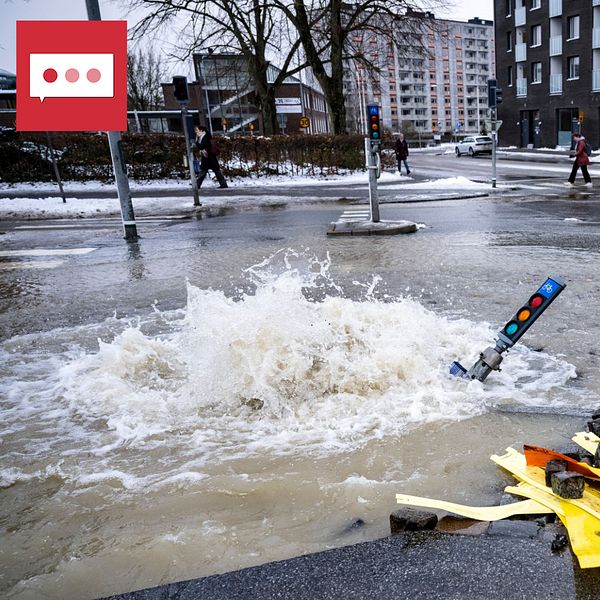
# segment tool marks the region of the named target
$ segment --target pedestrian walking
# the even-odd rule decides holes
[[[411,171],[408,164],[409,149],[403,133],[399,133],[399,137],[396,141],[395,146],[395,152],[398,166],[398,170],[401,176],[402,174],[401,165],[403,162],[405,167],[407,176],[410,175]]]
[[[195,146],[198,154],[200,162],[198,176],[198,187],[200,187],[209,170],[213,171],[219,183],[219,188],[227,188],[228,186],[221,171],[218,159],[218,149],[208,129],[204,126],[196,126],[194,130],[196,134]]]
[[[592,187],[591,177],[590,177],[587,166],[590,162],[588,152],[588,145],[583,135],[576,133],[572,135],[575,148],[574,153],[570,155],[575,157],[572,170],[567,183],[565,185],[570,186],[574,185],[577,172],[580,167],[583,175],[586,187]]]

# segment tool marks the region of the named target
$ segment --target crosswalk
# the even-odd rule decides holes
[[[338,221],[347,222],[365,221],[370,219],[370,209],[364,209],[353,209],[345,210],[339,218]]]
[[[28,231],[39,230],[67,230],[72,229],[76,230],[87,229],[114,229],[122,226],[122,222],[120,218],[109,218],[111,217],[85,220],[79,219],[62,219],[58,222],[46,223],[41,223],[33,222],[29,224],[24,224],[13,227],[16,230]],[[181,221],[189,218],[188,216],[174,215],[137,217],[136,222],[140,225],[166,225]]]
[[[36,248],[0,251],[0,271],[24,269],[53,269],[58,267],[65,263],[65,258],[76,256],[82,256],[90,253],[98,249],[91,247],[83,247],[79,248]],[[52,259],[52,257],[62,257],[58,259]],[[37,260],[41,258],[46,260]]]

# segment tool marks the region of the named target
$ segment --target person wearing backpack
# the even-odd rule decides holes
[[[201,125],[194,128],[196,135],[195,146],[200,158],[200,164],[197,183],[200,188],[209,170],[213,171],[219,183],[219,188],[227,188],[228,186],[222,173],[220,167],[219,162],[217,157],[219,150],[210,133],[206,127]]]
[[[590,176],[587,167],[590,162],[589,157],[589,153],[591,153],[591,147],[587,144],[585,139],[581,134],[573,133],[574,153],[570,155],[575,157],[572,170],[567,183],[565,185],[570,186],[574,185],[577,172],[580,167],[585,181],[585,187],[592,187],[591,177]]]

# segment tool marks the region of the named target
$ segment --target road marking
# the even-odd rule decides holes
[[[370,210],[360,209],[351,209],[343,212],[338,221],[342,222],[351,221],[359,221],[368,220],[370,217]]]
[[[58,267],[63,264],[64,261],[60,260],[56,260],[54,261],[38,261],[16,262],[18,261],[10,262],[0,262],[0,270],[30,269],[50,269]]]
[[[84,255],[94,251],[97,248],[75,248],[71,249],[36,249],[20,250],[0,251],[0,257],[17,257],[21,256],[25,257],[48,256]]]

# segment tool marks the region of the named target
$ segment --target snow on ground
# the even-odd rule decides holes
[[[48,219],[104,217],[120,215],[120,205],[117,198],[80,198],[67,196],[67,202],[63,203],[61,198],[2,198],[0,190],[0,218],[9,219]],[[235,195],[211,195],[212,182],[202,188],[200,200],[203,208],[237,207],[244,208],[259,206],[328,201],[328,199],[317,195],[297,197],[287,194],[258,196],[244,194],[245,180],[231,183],[231,188],[235,190]],[[171,187],[190,189],[189,197],[136,197],[132,200],[136,216],[175,214],[186,214],[195,211],[189,182],[178,182]],[[386,189],[419,190],[476,190],[489,188],[489,184],[474,182],[464,177],[456,177],[415,183],[411,177],[402,177],[400,182],[398,174],[383,172],[379,181],[386,184]],[[310,178],[288,178],[279,182],[281,186],[327,185],[333,181],[316,181]],[[155,190],[162,187],[170,187],[173,182],[152,182],[151,186],[139,182],[131,185],[132,189],[143,190]],[[344,183],[363,184],[366,193],[367,183],[365,172],[343,177]],[[99,189],[105,191],[114,187],[109,185],[98,188],[98,181],[83,185],[79,184],[78,190],[88,192]],[[25,186],[27,191],[38,192],[44,189],[37,186]],[[76,188],[65,185],[67,191],[72,194]],[[269,186],[277,186],[276,182],[271,181]],[[338,201],[334,196],[330,201]]]

